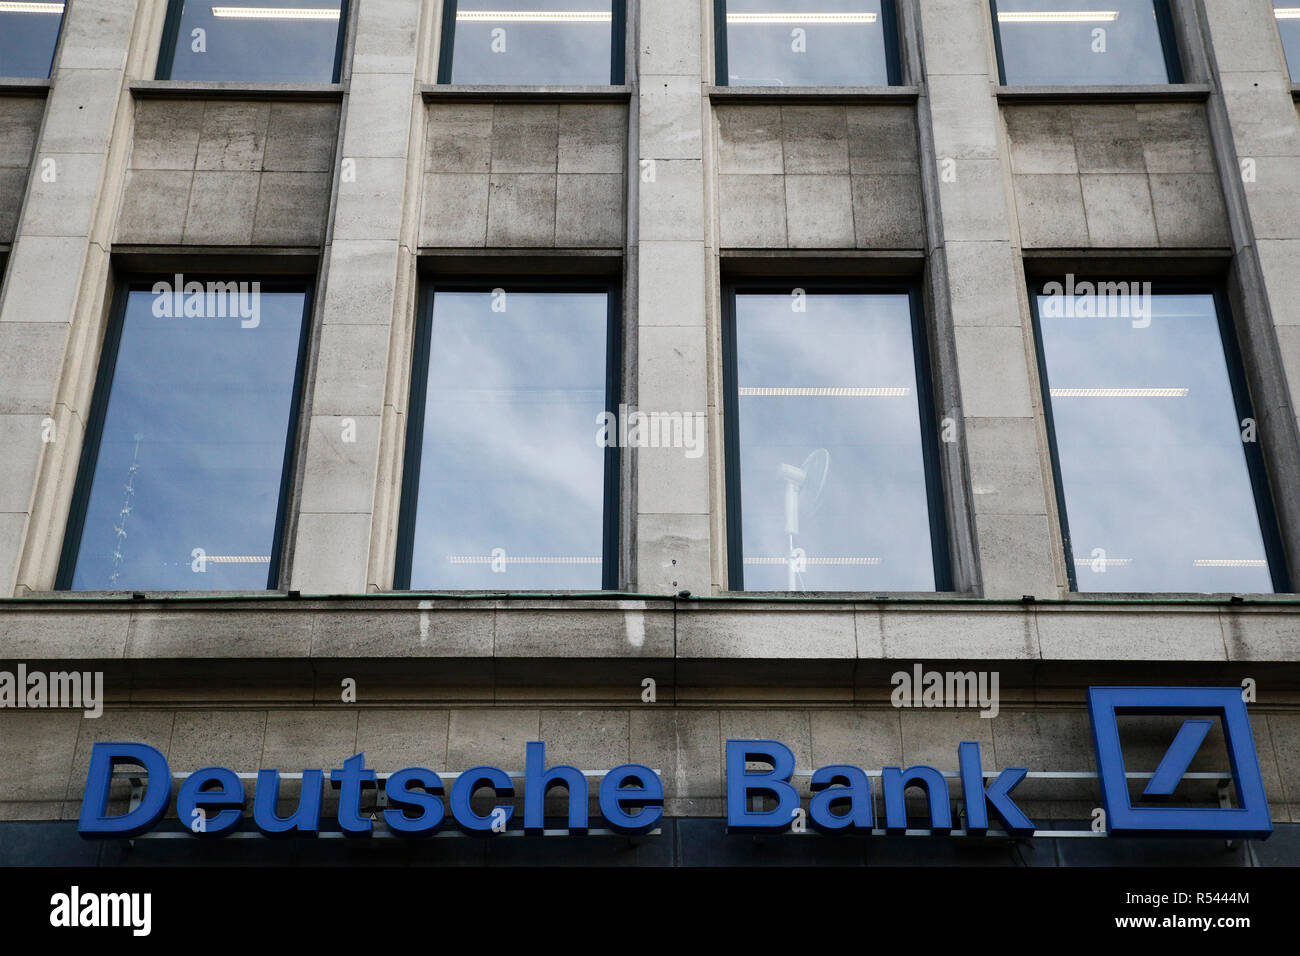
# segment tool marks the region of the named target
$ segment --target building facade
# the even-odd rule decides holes
[[[1253,866],[1300,861],[1300,429],[1300,117],[1286,53],[1300,71],[1300,11],[1263,0],[775,2],[728,0],[583,0],[570,3],[372,0],[206,4],[160,0],[0,4],[0,129],[0,660],[5,671],[103,673],[103,716],[35,703],[0,707],[0,862],[373,861],[1047,865],[1144,862]],[[76,832],[94,744],[124,740],[156,747],[173,771],[337,768],[358,752],[381,774],[416,765],[451,774],[483,763],[522,773],[526,742],[545,741],[547,761],[600,773],[631,762],[659,771],[665,817],[652,835],[431,841],[85,841]],[[1102,805],[1087,704],[1089,686],[1242,686],[1274,831],[1268,840],[1086,838]],[[1046,837],[878,836],[727,833],[726,742],[773,739],[790,748],[805,799],[811,770],[829,764],[958,770],[958,743],[979,742],[986,768],[1027,767],[1015,800]],[[1201,806],[1232,800],[1223,729],[1214,726],[1179,797]],[[1162,717],[1128,716],[1123,728],[1130,772],[1155,773],[1174,731]],[[988,701],[910,694],[928,673],[969,675]],[[118,779],[110,806],[127,813],[132,783]]]

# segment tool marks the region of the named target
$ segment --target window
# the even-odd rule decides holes
[[[1274,13],[1289,69],[1293,79],[1300,68],[1300,0],[1273,0]]]
[[[439,83],[506,85],[621,85],[624,81],[625,0],[445,0],[439,76]]]
[[[950,589],[941,484],[938,475],[936,437],[919,295],[915,289],[814,286],[793,289],[785,287],[744,285],[729,289],[724,337],[730,589],[772,591],[933,591]]]
[[[0,76],[15,78],[47,78],[50,74],[56,46],[63,18],[65,3],[52,0],[41,2],[20,2],[0,3]]]
[[[1149,283],[1079,281],[1072,278],[1036,289],[1034,296],[1040,366],[1067,559],[1073,590],[1096,592],[1264,592],[1288,590],[1257,436],[1225,301],[1218,291],[1153,286]]]
[[[338,83],[348,0],[171,0],[156,78],[183,81],[236,81],[278,83]]]
[[[606,412],[616,412],[618,399],[618,298],[612,285],[505,282],[474,285],[440,283],[426,290],[415,350],[396,576],[397,589],[444,590],[595,590],[617,588],[618,447],[608,447],[599,437]]]
[[[1002,83],[1009,85],[1046,86],[1163,84],[1183,82],[1167,0],[990,0],[994,21],[994,31]]]
[[[178,276],[155,282],[131,282],[118,294],[106,338],[56,587],[77,590],[245,590],[276,588],[303,367],[310,291],[304,284],[208,281]]]
[[[895,9],[894,0],[715,0],[715,35],[718,85],[755,86],[885,86],[899,83]]]

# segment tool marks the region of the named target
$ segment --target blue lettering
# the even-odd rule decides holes
[[[163,754],[155,748],[144,744],[97,742],[93,746],[78,830],[86,838],[132,837],[151,829],[165,814],[171,795],[170,769]],[[145,769],[148,779],[139,806],[124,815],[106,816],[114,766],[123,763],[139,765]]]
[[[610,829],[622,834],[636,834],[645,833],[654,828],[661,818],[664,795],[662,782],[650,768],[637,764],[626,764],[615,768],[605,775],[599,789],[600,810]],[[625,808],[641,808],[635,813],[628,813]]]
[[[728,740],[726,746],[726,773],[728,830],[732,832],[782,832],[790,827],[795,810],[800,806],[798,792],[788,783],[796,766],[793,752],[782,743],[772,740]],[[749,804],[750,794],[765,794],[777,797],[776,809],[761,811],[750,810]],[[772,770],[753,772],[746,769],[747,761],[766,762],[772,765]]]

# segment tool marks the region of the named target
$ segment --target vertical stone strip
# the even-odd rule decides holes
[[[0,469],[0,596],[52,589],[88,411],[104,321],[115,204],[130,142],[130,96],[126,89],[128,58],[138,6],[137,0],[80,0],[69,4],[62,30],[61,48],[8,272],[22,279],[5,285],[0,302],[0,356],[4,357],[0,386],[0,434],[6,449]]]
[[[1031,373],[1032,331],[1018,240],[1009,211],[1008,169],[1004,137],[993,88],[997,82],[989,4],[983,0],[927,0],[919,5],[926,77],[921,114],[924,123],[927,104],[938,172],[937,211],[942,223],[940,245],[931,250],[932,268],[946,271],[961,393],[961,409],[941,409],[939,415],[959,417],[964,429],[982,590],[985,597],[1056,597],[1065,580],[1060,539],[1056,533],[1036,376]]]
[[[635,403],[639,411],[701,415],[712,425],[719,420],[710,406],[709,378],[711,311],[706,268],[713,254],[711,221],[705,183],[705,112],[703,43],[711,37],[700,0],[645,0],[640,4],[637,50],[638,83],[632,120],[639,123],[639,175],[632,192],[636,199],[628,229],[637,252]],[[630,454],[636,484],[636,590],[649,593],[710,593],[713,584],[710,517],[710,460],[721,469],[720,441],[711,450],[691,459],[684,448],[640,448]]]
[[[1228,206],[1235,262],[1234,272],[1245,314],[1236,317],[1252,391],[1253,404],[1282,530],[1283,545],[1294,576],[1300,566],[1300,543],[1295,532],[1300,525],[1300,452],[1296,437],[1297,390],[1300,386],[1300,241],[1295,238],[1296,223],[1300,221],[1300,125],[1290,75],[1270,3],[1255,3],[1250,0],[1213,0],[1198,7],[1217,87],[1211,96],[1210,113]]]
[[[352,68],[346,100],[341,161],[332,236],[326,247],[328,281],[322,301],[299,514],[292,560],[291,587],[307,593],[357,593],[391,586],[394,514],[398,497],[410,341],[415,311],[414,284],[420,150],[410,147],[419,134],[414,127],[422,113],[419,83],[421,12],[433,19],[439,4],[419,4],[404,0],[364,0],[357,10]]]

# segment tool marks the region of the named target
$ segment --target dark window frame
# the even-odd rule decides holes
[[[626,57],[627,31],[626,0],[611,0],[611,45],[610,86],[623,86],[626,82]],[[444,0],[443,21],[441,26],[438,59],[437,84],[447,85],[452,83],[456,21],[458,0]]]
[[[185,0],[168,0],[169,4],[165,18],[158,61],[154,78],[159,81],[170,81],[174,61]],[[350,11],[352,0],[341,0],[339,23],[333,71],[329,84],[336,84],[341,81],[342,69]],[[257,82],[232,79],[228,82]]]
[[[885,41],[885,62],[888,87],[902,85],[900,59],[901,35],[895,0],[881,0],[881,23]],[[728,55],[726,13],[726,0],[714,0],[715,86],[728,87]]]
[[[810,295],[822,293],[907,295],[909,299],[920,430],[935,586],[933,594],[953,591],[951,551],[946,506],[946,495],[938,437],[938,421],[934,391],[937,377],[932,368],[931,335],[927,327],[920,281],[840,279],[810,277],[806,280],[794,278],[761,279],[737,276],[723,281],[722,347],[724,404],[724,466],[728,591],[744,592],[742,505],[740,461],[738,374],[736,330],[736,300],[737,294],[786,292],[799,287]],[[842,593],[877,593],[864,591]]]
[[[1254,412],[1245,365],[1226,288],[1218,283],[1124,275],[1128,282],[1152,282],[1152,295],[1184,294],[1189,295],[1209,295],[1213,298],[1237,423],[1249,418],[1259,422]],[[1078,586],[1059,456],[1052,401],[1038,303],[1038,298],[1051,279],[1035,279],[1028,284],[1035,351],[1049,447],[1053,483],[1070,593],[1080,593]],[[1261,442],[1242,442],[1254,502],[1256,506],[1264,548],[1275,594],[1291,593],[1291,579],[1282,541],[1281,531]],[[1075,282],[1112,282],[1118,277],[1093,274],[1075,275]]]
[[[71,591],[100,450],[108,403],[116,373],[129,293],[133,291],[151,290],[156,281],[173,281],[175,275],[149,274],[131,274],[121,280],[116,288],[97,366],[96,379],[56,576],[55,590]],[[315,283],[310,277],[273,276],[261,277],[251,273],[186,273],[186,281],[259,281],[264,292],[299,292],[305,298],[290,412],[285,439],[285,450],[266,590],[279,591],[287,542],[288,520],[295,475],[295,467],[304,398],[304,390],[311,338]]]
[[[1297,49],[1297,62],[1294,69],[1293,68],[1286,41],[1282,33],[1282,27],[1276,15],[1277,5],[1277,0],[1271,0],[1270,7],[1273,12],[1273,21],[1277,30],[1279,41],[1283,54],[1283,61],[1287,68],[1288,80],[1294,85],[1297,81],[1297,75],[1300,75],[1300,49]]]
[[[423,281],[419,290],[412,359],[396,547],[393,591],[410,591],[420,474],[424,445],[424,423],[433,327],[434,303],[438,291],[490,293],[500,287],[508,292],[601,292],[607,295],[605,410],[617,414],[622,397],[622,278],[594,276],[561,276],[511,275],[449,279],[430,278]],[[605,447],[604,454],[602,536],[602,591],[618,591],[620,586],[621,447]]]
[[[66,22],[67,12],[66,1],[64,11],[61,12],[54,45],[51,53],[48,67],[44,76],[32,79],[51,79],[54,65],[57,60],[63,39],[62,29]],[[9,79],[17,78],[0,71],[0,78]]]
[[[1173,85],[1186,82],[1169,0],[1152,0],[1167,76],[1167,83]],[[1007,85],[997,6],[998,0],[989,0],[991,19],[998,72],[999,84],[1003,86]],[[1077,85],[1080,90],[1088,89],[1088,85]]]

